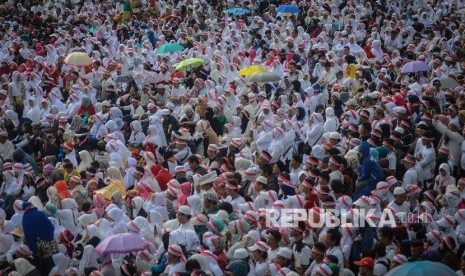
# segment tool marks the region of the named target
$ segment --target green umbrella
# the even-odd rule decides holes
[[[184,60],[177,64],[177,65],[175,68],[175,70],[187,70],[191,69],[196,68],[203,65],[205,62],[205,60],[198,58],[190,58],[185,60]]]
[[[180,51],[184,50],[184,47],[178,43],[166,43],[159,47],[156,53],[159,54],[161,54],[173,52]]]

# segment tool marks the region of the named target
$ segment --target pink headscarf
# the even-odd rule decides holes
[[[189,182],[185,182],[180,185],[180,189],[181,193],[177,196],[178,201],[177,205],[180,206],[184,205],[188,205],[187,197],[189,197],[191,192],[191,183]]]
[[[102,218],[104,214],[105,210],[105,209],[107,206],[107,202],[103,196],[102,194],[95,194],[93,197],[93,203],[94,207],[92,211],[95,212],[98,218]]]

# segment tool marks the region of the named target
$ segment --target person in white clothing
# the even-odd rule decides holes
[[[308,268],[305,272],[304,275],[309,276],[315,276],[316,274],[317,269],[323,262],[325,255],[326,247],[324,243],[320,242],[316,242],[313,246],[311,252],[311,259],[313,260]]]
[[[251,253],[252,257],[255,262],[255,266],[252,272],[256,275],[265,275],[265,273],[267,269],[269,264],[267,261],[267,253],[269,249],[269,246],[264,242],[260,241],[256,241],[254,245],[250,247],[248,247],[248,249]]]
[[[340,247],[340,244],[342,236],[338,228],[332,228],[327,231],[326,236],[326,246],[327,244],[328,248],[326,251],[326,255],[332,255],[336,256],[338,260],[338,264],[341,269],[345,266],[344,265],[343,253]]]
[[[179,273],[183,273],[186,271],[185,268],[185,264],[186,260],[181,247],[176,244],[174,245],[169,246],[168,250],[168,254],[167,261],[168,264],[164,272],[165,274],[169,276],[178,275]]]
[[[226,185],[226,190],[228,195],[225,200],[225,201],[230,202],[233,206],[234,207],[238,207],[240,203],[241,204],[242,204],[246,202],[244,198],[239,194],[239,187],[236,182],[232,181],[229,181]]]
[[[418,177],[418,171],[415,165],[416,161],[413,155],[409,154],[407,154],[402,161],[403,164],[406,170],[406,171],[403,178],[402,185],[405,188],[406,185],[411,184],[415,184],[417,185],[419,180]]]
[[[195,231],[195,229],[190,220],[191,216],[192,216],[192,212],[190,207],[186,205],[183,205],[179,207],[177,214],[177,218],[180,224],[178,228],[170,233],[169,245],[183,245],[188,253],[188,254],[192,254],[197,247],[200,243],[199,239]]]
[[[402,213],[406,213],[410,212],[410,203],[407,202],[407,194],[405,188],[401,187],[396,187],[394,190],[394,200],[390,202],[387,206],[387,208],[391,209],[394,215],[395,214]]]

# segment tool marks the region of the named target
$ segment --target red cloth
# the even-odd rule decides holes
[[[72,197],[71,196],[70,193],[68,190],[67,184],[64,180],[60,180],[55,183],[55,185],[54,185],[57,191],[57,193],[61,200]]]
[[[462,199],[458,205],[458,209],[465,209],[465,199]]]
[[[88,116],[96,114],[94,106],[91,103],[87,108],[86,110],[82,105],[81,105],[78,112],[78,115],[83,115],[81,114],[87,113]]]
[[[368,44],[363,48],[366,54],[368,59],[372,59],[376,57],[375,56],[371,51],[371,45],[368,45]]]
[[[213,252],[216,257],[217,262],[220,268],[224,271],[228,263],[229,262],[227,257],[223,251],[218,251],[220,252]]]
[[[36,43],[35,48],[35,52],[37,55],[45,57],[45,49],[44,51],[43,47],[41,43]]]
[[[151,171],[157,180],[160,188],[163,192],[164,191],[167,189],[167,185],[170,180],[173,179],[172,175],[170,174],[168,170],[163,167],[162,165],[158,164],[156,164],[150,168]]]
[[[185,182],[180,185],[180,189],[181,193],[177,196],[178,201],[177,204],[178,207],[184,205],[188,205],[187,197],[189,197],[191,192],[191,183],[189,182]]]
[[[311,196],[307,196],[305,200],[304,208],[306,209],[310,209],[314,207],[318,207],[318,198],[316,194],[312,193],[309,195]]]

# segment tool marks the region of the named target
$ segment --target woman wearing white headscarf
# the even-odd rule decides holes
[[[52,256],[53,261],[55,265],[50,272],[50,275],[65,275],[66,271],[70,264],[70,258],[64,254],[62,253],[57,253]]]
[[[83,253],[81,259],[79,263],[79,275],[80,275],[84,274],[84,270],[87,268],[92,267],[98,267],[97,258],[98,260],[98,254],[94,251],[94,246],[90,245],[86,245],[84,248]]]
[[[324,132],[333,132],[338,130],[340,124],[337,117],[336,117],[334,113],[334,109],[331,107],[327,107],[325,111],[326,119],[325,123],[323,127],[324,128]]]
[[[62,94],[59,89],[58,87],[53,87],[55,88],[52,88],[49,94],[49,97],[51,105],[53,105],[57,106],[58,110],[61,112],[66,111],[66,107],[64,103],[62,101],[63,99]]]
[[[79,215],[78,210],[77,211],[78,206],[75,200],[70,198],[66,198],[68,199],[63,199],[61,202],[62,209],[57,211],[56,216],[60,221],[61,225],[66,229],[70,231],[75,236],[77,236],[82,230],[82,228],[79,223],[78,219]]]
[[[87,150],[83,150],[78,153],[80,158],[80,162],[77,168],[78,171],[83,171],[90,167],[93,160],[90,154]]]
[[[32,265],[29,261],[23,258],[18,258],[13,261],[13,262],[17,273],[22,276],[24,275],[28,275],[33,276],[40,275],[40,273],[37,269],[37,268]]]
[[[97,237],[101,240],[103,240],[112,234],[112,227],[110,219],[103,218],[99,220],[98,220],[95,225],[91,225],[93,224],[87,226],[87,231],[90,239],[93,237]],[[98,226],[95,229],[94,226]]]
[[[192,195],[188,197],[187,196],[187,201],[189,206],[190,206],[193,216],[194,216],[201,213],[202,211],[202,202],[200,196],[196,195]]]
[[[130,123],[130,126],[132,131],[130,137],[128,141],[129,144],[138,145],[142,144],[144,141],[146,137],[144,133],[142,131],[142,127],[140,122],[138,121],[134,121]]]
[[[383,51],[381,48],[381,42],[378,40],[374,40],[372,43],[371,48],[371,52],[375,55],[375,59],[378,61],[382,61],[384,60]]]
[[[136,180],[134,179],[134,175],[136,164],[137,166],[137,161],[136,159],[132,157],[128,157],[127,162],[126,171],[125,169],[124,183],[126,187],[127,188],[134,187],[136,183]]]
[[[108,133],[108,131],[103,122],[103,120],[101,116],[97,114],[95,114],[94,116],[93,114],[94,122],[89,132],[90,135],[98,139],[101,139],[105,137]]]
[[[36,101],[36,98],[32,97],[29,100],[29,107],[25,113],[26,114],[25,117],[30,119],[32,122],[33,123],[38,122],[41,118],[41,111]]]
[[[11,121],[16,129],[17,126],[18,128],[19,122],[18,115],[15,111],[11,110],[6,110],[5,113],[5,118]]]
[[[120,208],[114,208],[109,211],[107,215],[108,217],[111,221],[111,231],[110,235],[113,234],[127,233],[127,222],[129,222],[129,219]]]
[[[61,233],[65,228],[64,227],[60,225],[60,221],[56,218],[52,217],[48,217],[48,218],[54,227],[54,240],[58,242],[59,242],[59,237]]]
[[[363,51],[363,49],[358,45],[356,41],[355,36],[353,36],[353,35],[349,37],[349,43],[347,45],[349,48],[350,52],[352,55],[356,55],[359,51]]]
[[[306,132],[305,141],[305,143],[311,146],[312,147],[316,145],[320,145],[322,142],[322,138],[324,131],[325,133],[324,129],[323,124],[324,126],[323,116],[319,113],[315,112],[311,114]]]
[[[147,130],[147,136],[143,142],[144,145],[151,144],[156,146],[159,148],[167,146],[166,139],[162,139],[162,136],[164,137],[164,133],[163,131],[163,136],[161,132],[160,134],[158,127],[154,125],[150,125]]]
[[[267,151],[270,153],[271,157],[271,163],[276,163],[279,159],[284,153],[284,147],[283,143],[284,135],[284,130],[280,127],[275,127],[272,132],[272,139],[270,143],[269,144]]]

